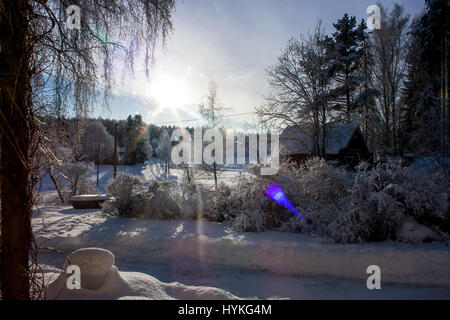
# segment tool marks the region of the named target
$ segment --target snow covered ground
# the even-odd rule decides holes
[[[170,169],[170,176],[166,176],[161,167],[157,158],[152,158],[144,164],[130,165],[122,165],[118,166],[118,172],[122,172],[139,176],[147,182],[154,180],[160,181],[168,179],[174,182],[180,182],[184,173],[182,169]],[[220,172],[218,179],[221,182],[228,184],[232,184],[237,180],[235,179],[241,172],[244,174],[249,174],[244,167],[236,165],[235,166],[226,168],[226,170]],[[114,169],[113,165],[100,165],[98,192],[105,193],[107,192],[106,187],[109,181],[113,179]],[[48,175],[44,175],[41,184],[37,186],[41,193],[41,199],[57,199],[57,195],[55,187],[53,183]],[[197,181],[205,185],[213,186],[214,182],[211,175],[209,176],[204,174],[199,177]],[[96,174],[97,166],[89,178],[94,186],[96,187],[97,173]]]
[[[225,224],[206,221],[188,221],[182,220],[168,221],[140,220],[106,216],[97,210],[75,210],[68,206],[48,206],[36,211],[33,217],[33,226],[39,247],[53,247],[68,254],[80,248],[98,247],[110,250],[115,256],[115,264],[119,269],[122,278],[143,279],[144,284],[152,283],[168,295],[153,295],[142,289],[129,290],[134,296],[158,298],[191,298],[203,290],[218,290],[204,287],[216,287],[224,290],[217,293],[247,298],[333,299],[450,299],[450,247],[440,243],[417,244],[413,245],[390,242],[375,244],[342,245],[329,243],[306,235],[274,232],[252,233],[241,233],[233,231]],[[368,290],[366,286],[366,268],[373,263],[381,267],[382,290]],[[42,251],[38,260],[52,270],[64,266],[65,258],[59,254]],[[191,288],[191,293],[183,296],[164,290],[175,282],[198,287]],[[118,298],[106,295],[102,298]],[[203,298],[210,297],[207,293]]]
[[[74,210],[70,206],[48,205],[57,195],[51,180],[45,176],[41,186],[41,205],[36,208],[33,218],[33,226],[39,247],[53,247],[68,254],[80,248],[97,247],[109,250],[115,255],[115,263],[120,273],[112,273],[111,285],[108,290],[78,293],[66,292],[58,298],[85,298],[106,299],[129,298],[183,299],[233,298],[343,299],[450,299],[450,247],[442,243],[404,244],[389,242],[351,245],[333,244],[307,235],[275,232],[243,233],[233,231],[227,224],[204,221],[177,220],[173,221],[149,221],[106,216],[100,210]],[[146,165],[119,166],[119,171],[141,176],[146,181],[166,179],[156,159],[151,159]],[[38,261],[45,266],[48,272],[61,270],[65,262],[65,257],[42,249]],[[367,290],[367,266],[374,264],[380,266],[382,290]],[[105,193],[108,181],[113,178],[113,166],[100,166],[99,192]],[[239,167],[222,172],[219,181],[231,184],[240,172]],[[177,183],[182,177],[182,170],[172,169],[169,179]],[[205,177],[199,182],[213,184],[212,180]],[[95,171],[90,178],[95,183],[96,177]]]

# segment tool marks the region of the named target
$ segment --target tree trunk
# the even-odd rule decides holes
[[[351,123],[351,107],[350,96],[349,79],[349,73],[346,68],[345,76],[346,90],[346,111],[347,123]]]
[[[97,147],[97,165],[96,180],[97,190],[99,187],[99,181],[100,165],[100,144],[98,144]]]
[[[116,179],[117,175],[118,157],[118,124],[116,123],[114,123],[114,179]]]
[[[216,163],[214,160],[213,167],[214,178],[215,186],[215,187],[216,192],[218,187],[217,176],[217,168]]]
[[[392,125],[392,134],[394,149],[394,156],[397,156],[398,154],[397,135],[397,121],[396,106],[394,89],[392,87]]]
[[[29,67],[30,53],[27,42],[28,20],[28,2],[20,0],[6,0],[2,2],[0,25],[1,35],[0,72],[2,76],[0,80],[0,103],[1,107],[0,120],[0,126],[2,133],[0,166],[1,170],[1,210],[2,224],[1,228],[2,242],[0,273],[1,288],[3,300],[30,299],[29,255],[32,237],[31,219],[32,191],[29,180],[30,168],[30,161],[29,150],[33,128],[31,89],[30,81],[31,75]]]
[[[64,198],[59,185],[58,184],[54,176],[51,171],[52,171],[52,169],[51,167],[48,171],[48,173],[57,191],[58,195],[60,199],[63,204],[65,203]]]

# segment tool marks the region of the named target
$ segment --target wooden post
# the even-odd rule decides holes
[[[118,126],[117,121],[114,126],[114,140],[115,138],[114,145],[114,179],[115,179],[117,175],[118,157]]]

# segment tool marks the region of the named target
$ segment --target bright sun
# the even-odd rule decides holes
[[[158,104],[161,108],[174,110],[181,109],[184,105],[188,103],[190,99],[190,94],[186,84],[183,80],[177,79],[172,77],[164,76],[165,75],[157,77],[153,80],[150,87],[151,89],[149,93],[151,97],[155,99]]]

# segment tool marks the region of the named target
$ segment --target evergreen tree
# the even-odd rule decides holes
[[[359,86],[364,80],[361,70],[362,58],[366,35],[366,25],[363,20],[358,26],[354,16],[350,17],[346,13],[343,18],[338,20],[338,22],[333,24],[336,30],[333,35],[336,57],[334,61],[334,66],[332,71],[337,85],[333,93],[335,102],[335,110],[338,112],[339,118],[344,119],[349,123],[353,121],[353,113],[357,106],[355,95]]]
[[[420,20],[415,20],[412,25],[412,35],[408,51],[407,62],[408,66],[407,75],[405,81],[405,86],[402,91],[403,107],[401,111],[400,132],[400,136],[403,152],[407,152],[420,151],[421,147],[421,139],[420,138],[421,124],[419,112],[423,101],[423,96],[426,85],[429,80],[427,76],[427,72],[423,72],[423,67],[421,64],[420,54],[422,50],[420,42],[414,30],[417,30]]]
[[[148,138],[146,137],[142,137],[138,142],[136,146],[136,163],[143,163],[149,159],[151,157],[153,150]]]
[[[426,0],[426,11],[414,25],[411,32],[412,40],[408,57],[408,74],[403,96],[405,103],[402,115],[403,140],[409,140],[408,151],[439,151],[443,155],[448,157],[448,144],[449,126],[448,103],[448,51],[449,47],[448,38],[450,31],[448,20],[450,19],[447,0]]]
[[[136,151],[137,145],[144,131],[145,124],[142,120],[142,116],[138,114],[133,117],[131,115],[127,118],[126,131],[127,135],[126,142],[126,146],[125,159],[127,164],[132,165],[137,163],[137,153]]]

